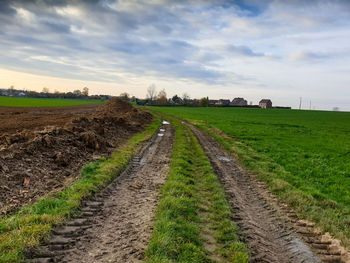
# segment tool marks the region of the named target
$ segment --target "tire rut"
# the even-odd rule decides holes
[[[251,251],[251,262],[277,262],[275,263],[294,262],[299,263],[303,262],[312,263],[322,261],[302,240],[287,221],[283,221],[283,217],[270,202],[257,180],[244,173],[238,164],[232,156],[225,152],[215,140],[203,132],[190,125],[188,125],[199,141],[207,155],[224,188],[229,203],[234,210],[234,221],[241,231],[241,240],[246,243]]]
[[[50,240],[39,248],[29,253],[28,257],[31,261],[40,263],[51,262],[141,262],[144,257],[144,251],[147,246],[152,229],[153,218],[160,195],[159,189],[165,182],[169,167],[171,150],[174,138],[174,131],[172,126],[163,124],[158,134],[154,135],[152,139],[144,149],[136,156],[132,160],[125,171],[102,191],[94,196],[91,200],[85,201],[81,207],[82,216],[71,221],[53,231],[53,235]]]

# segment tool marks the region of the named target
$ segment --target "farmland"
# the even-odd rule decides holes
[[[58,99],[30,98],[25,98],[5,97],[1,97],[0,95],[0,106],[9,107],[50,107],[71,106],[77,105],[94,104],[100,104],[106,102],[104,101],[99,100],[77,99]]]
[[[294,208],[302,217],[315,221],[325,231],[329,231],[341,239],[348,247],[350,243],[350,151],[350,113],[338,112],[281,110],[246,109],[230,108],[208,108],[162,107],[156,110],[165,112],[187,120],[209,133],[227,150],[237,155],[244,167],[257,175],[269,185],[270,189],[285,202]]]
[[[348,114],[339,113],[217,108],[134,107],[125,101],[115,98],[102,105],[95,104],[60,107],[0,107],[0,114],[4,120],[0,130],[0,179],[2,191],[0,197],[0,262],[21,262],[26,259],[32,262],[235,262],[347,262],[350,256],[338,241],[322,233],[328,231],[348,245],[348,176],[339,172],[347,168],[346,157],[340,161],[341,151],[347,150]],[[335,178],[317,176],[320,171],[336,174]],[[334,137],[343,141],[338,148],[333,147]],[[339,191],[328,189],[331,179]],[[337,159],[337,167],[333,167],[330,158]],[[330,129],[339,123],[339,129]],[[322,165],[326,161],[329,171]]]

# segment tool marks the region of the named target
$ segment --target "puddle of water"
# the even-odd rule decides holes
[[[165,132],[165,129],[160,129],[160,132]]]
[[[170,123],[164,120],[163,120],[162,124],[166,125],[170,124]]]
[[[159,136],[161,137],[165,135],[162,133],[158,133],[158,137]]]
[[[228,162],[232,161],[228,158],[224,156],[217,156],[217,159],[221,161]]]
[[[293,243],[295,252],[296,251],[303,252],[303,253],[304,258],[307,258],[308,259],[304,262],[317,263],[321,263],[321,260],[316,257],[307,245],[304,244],[299,238],[293,237],[293,240],[292,238],[291,243]]]

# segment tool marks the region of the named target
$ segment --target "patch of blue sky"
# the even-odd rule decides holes
[[[270,0],[265,1],[265,0],[237,0],[228,0],[230,1],[225,1],[220,5],[224,8],[228,8],[237,7],[242,11],[237,14],[241,16],[254,17],[261,15],[267,7]]]

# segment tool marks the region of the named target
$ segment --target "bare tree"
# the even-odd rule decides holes
[[[126,92],[124,92],[120,94],[120,96],[123,100],[128,101],[130,97],[130,95]]]
[[[167,104],[167,95],[165,91],[165,89],[163,89],[159,92],[158,97],[158,104],[163,105]]]
[[[183,92],[182,98],[184,102],[186,102],[191,99],[190,98],[189,94],[185,92],[184,94]]]
[[[152,101],[154,101],[156,98],[156,93],[157,95],[156,88],[155,84],[152,84],[148,87],[147,92],[147,98],[151,100]]]
[[[42,93],[49,93],[49,91],[50,93],[49,88],[45,87],[42,89]]]
[[[204,107],[208,107],[209,103],[209,98],[208,97],[204,97],[200,99],[199,104],[200,106]]]
[[[89,93],[89,89],[86,87],[84,87],[82,93],[82,95],[88,97]]]

